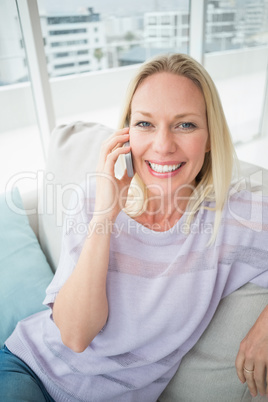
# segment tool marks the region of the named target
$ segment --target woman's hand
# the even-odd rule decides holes
[[[236,367],[238,376],[242,383],[246,381],[250,392],[253,397],[257,396],[258,392],[262,395],[268,395],[268,317],[268,305],[260,315],[255,323],[241,343],[239,351],[236,360]]]
[[[96,199],[94,217],[104,219],[114,222],[118,214],[125,205],[128,190],[131,180],[128,176],[126,171],[120,180],[116,178],[114,172],[115,164],[119,156],[130,152],[130,147],[123,147],[122,145],[129,140],[129,127],[118,130],[113,134],[102,144],[100,156],[97,168],[97,178]]]

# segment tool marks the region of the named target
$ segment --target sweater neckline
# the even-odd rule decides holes
[[[156,244],[163,245],[169,243],[172,238],[179,236],[185,237],[187,236],[186,225],[187,227],[186,221],[187,213],[184,213],[176,224],[169,229],[165,231],[156,231],[149,228],[143,225],[135,220],[129,216],[123,211],[121,210],[117,218],[116,222],[119,226],[122,231],[144,243],[151,244]]]

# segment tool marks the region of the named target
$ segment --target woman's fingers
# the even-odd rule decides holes
[[[121,146],[129,140],[129,128],[125,128],[115,132],[108,139],[103,142],[100,154],[99,162],[97,168],[97,186],[95,208],[95,214],[105,216],[110,221],[114,221],[116,217],[125,204],[128,190],[131,180],[124,175],[120,180],[115,177],[115,165],[120,155],[127,154],[130,150],[130,146],[125,147]]]
[[[241,382],[244,383],[246,380],[244,373],[243,367],[244,369],[244,363],[245,359],[244,355],[241,350],[241,347],[237,355],[235,363],[237,374]]]
[[[251,367],[248,362],[246,367],[246,362],[243,371],[244,369],[244,375],[250,392],[253,397],[257,396],[258,390],[257,392],[257,387],[255,381],[254,373],[254,369],[249,367]]]
[[[257,396],[258,392],[262,395],[266,395],[266,365],[263,363],[259,363],[254,366],[253,366],[252,362],[245,361],[247,362],[244,363],[243,370],[245,379],[250,392],[253,397]]]
[[[236,359],[236,366],[237,374],[241,382],[244,383],[246,382],[250,392],[252,396],[256,396],[260,390],[256,383],[261,384],[259,378],[260,372],[254,365],[254,364],[253,360],[245,358],[244,349],[245,338],[241,343],[240,349]],[[256,374],[257,376],[257,383],[256,382]]]
[[[114,173],[114,167],[117,160],[119,156],[123,154],[128,154],[126,153],[130,152],[130,146],[126,147],[119,147],[115,148],[107,154],[106,155],[105,159],[103,162],[104,165],[101,170],[109,174],[113,175]]]
[[[256,396],[257,394],[257,387],[255,381],[255,371],[253,362],[249,360],[245,361],[245,357],[243,351],[242,353],[241,348],[236,359],[236,366],[237,374],[241,382],[243,383],[247,382],[247,385],[252,396]]]
[[[268,396],[268,389],[267,384],[268,372],[268,307],[265,307],[253,326],[242,341],[241,341],[235,364],[238,376],[242,383],[246,382],[252,396],[256,397],[258,393]]]
[[[106,140],[102,143],[102,145],[100,155],[98,170],[102,170],[106,161],[108,156],[114,151],[119,148],[122,148],[122,145],[128,141],[129,137],[128,128],[126,128],[116,132]],[[126,152],[122,151],[122,153],[128,153]]]
[[[254,378],[257,390],[258,390],[261,395],[265,395],[266,393],[266,367],[264,363],[262,362],[258,364],[257,363],[254,369]]]
[[[104,141],[102,145],[105,150],[106,148],[109,152],[110,151],[115,147],[118,145],[122,144],[122,143],[127,141],[126,138],[129,138],[129,128],[127,127],[128,128],[121,129],[115,132],[109,137]]]

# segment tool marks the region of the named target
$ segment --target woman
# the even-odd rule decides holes
[[[262,222],[256,218],[252,224],[244,225],[249,207],[255,208],[262,200],[252,198],[248,191],[236,191],[230,187],[234,152],[221,104],[212,80],[202,66],[188,56],[177,54],[156,58],[142,66],[130,88],[120,128],[103,144],[96,177],[96,191],[93,183],[85,182],[84,195],[77,209],[75,225],[64,235],[62,253],[56,275],[48,288],[45,303],[51,307],[50,311],[40,313],[21,322],[6,343],[7,349],[0,354],[6,365],[1,374],[1,390],[7,395],[10,382],[11,363],[23,365],[23,372],[32,370],[26,377],[34,380],[46,400],[65,401],[155,401],[176,372],[182,358],[197,341],[209,323],[221,299],[249,281],[259,284],[267,282],[268,273],[267,254],[267,230],[255,230]],[[267,359],[263,358],[268,347],[267,309],[265,309],[241,346],[237,359],[237,369],[240,380],[247,383],[252,394],[265,393],[265,374]],[[114,169],[117,159],[132,151],[135,176],[132,181],[125,172],[121,179],[115,178]],[[87,235],[80,235],[74,228],[82,224],[87,225]],[[28,392],[34,387],[27,384],[21,392]],[[130,146],[122,146],[130,140]]]

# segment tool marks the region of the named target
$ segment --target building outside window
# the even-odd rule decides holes
[[[208,1],[206,11],[206,23],[204,49],[205,49],[204,64],[214,80],[220,93],[224,108],[234,141],[238,143],[247,141],[258,135],[260,131],[260,122],[262,118],[267,78],[268,48],[268,0],[259,0],[255,1],[247,0],[242,1],[238,0]]]
[[[165,11],[149,12],[144,15],[144,34],[146,46],[155,50],[158,49],[166,49],[166,52],[176,52],[188,53],[189,45],[189,11],[186,7],[184,10],[172,11]],[[150,21],[153,19],[155,21],[153,30]]]
[[[42,32],[46,42],[45,51],[48,58],[48,70],[50,77],[54,77],[68,75],[76,74],[108,68],[107,57],[103,54],[101,58],[96,58],[96,48],[100,47],[104,48],[106,44],[104,26],[100,18],[100,14],[95,12],[93,7],[83,10],[83,14],[79,15],[66,14],[58,17],[44,13],[40,14]],[[68,53],[64,63],[58,61],[57,56],[58,52],[54,48],[60,46],[64,53]],[[57,42],[54,41],[57,37]],[[86,64],[88,68],[85,68]]]
[[[77,1],[70,2],[72,8],[63,1],[55,3],[49,0],[39,0],[40,17],[47,60],[49,75],[53,77],[64,75],[65,70],[58,67],[57,58],[66,57],[66,64],[73,63],[73,70],[65,73],[80,74],[80,61],[89,61],[91,71],[110,68],[143,62],[146,58],[159,52],[168,51],[180,51],[188,54],[189,46],[189,1],[168,1],[164,3],[158,2],[140,1],[135,8],[128,2],[123,3],[119,2],[110,7],[101,2],[87,2],[95,6],[84,7]],[[253,0],[208,0],[206,14],[206,29],[205,52],[207,53],[261,46],[267,44],[268,18],[268,0]],[[0,70],[0,81],[2,85],[14,82],[21,82],[28,79],[23,53],[21,51],[22,39],[18,26],[18,19],[14,12],[13,1],[2,0],[2,16],[6,10],[13,11],[12,20],[9,26],[9,31],[13,38],[12,49],[13,58],[16,54],[17,62],[12,64],[12,58],[5,56],[10,43],[1,39]],[[0,34],[5,28],[4,17],[0,27]],[[96,49],[102,49],[101,58],[99,50],[96,54]],[[60,46],[61,52],[57,51]]]

